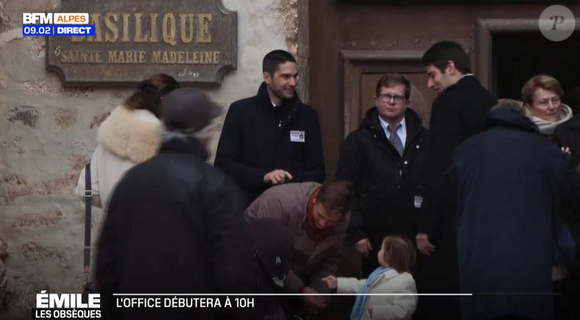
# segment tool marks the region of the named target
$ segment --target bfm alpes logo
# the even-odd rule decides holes
[[[44,289],[40,294],[36,294],[36,308],[32,309],[32,319],[101,319],[102,316],[100,308],[100,294],[96,293],[92,294],[88,294],[86,301],[83,301],[83,295],[76,293],[55,294],[51,293],[47,293]]]

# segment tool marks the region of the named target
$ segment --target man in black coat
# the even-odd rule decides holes
[[[296,59],[289,53],[282,50],[276,50],[267,54],[263,60],[263,81],[256,96],[234,102],[230,107],[227,114],[216,153],[215,166],[228,174],[247,193],[247,206],[269,187],[290,181],[295,182],[312,181],[322,183],[326,177],[318,115],[315,110],[301,101],[295,91],[297,78]]]
[[[462,319],[481,320],[510,315],[535,319],[553,319],[552,269],[555,232],[554,223],[561,221],[560,214],[563,208],[577,209],[580,189],[580,176],[568,168],[565,154],[541,135],[536,125],[527,118],[520,105],[510,102],[503,102],[490,112],[485,124],[487,131],[470,139],[455,149],[451,165],[445,180],[456,195],[457,213],[457,243],[461,292],[474,293],[472,297],[462,297],[461,310]]]
[[[411,88],[410,82],[401,74],[386,74],[378,82],[376,88],[376,106],[368,110],[360,127],[346,138],[341,149],[336,176],[337,180],[345,179],[351,182],[355,196],[353,221],[351,223],[357,241],[356,248],[364,257],[363,262],[363,277],[366,277],[379,266],[377,255],[384,237],[390,234],[399,234],[413,239],[417,232],[417,211],[421,204],[421,173],[426,160],[427,131],[423,126],[420,118],[417,113],[408,107]]]
[[[454,215],[449,195],[444,194],[446,190],[439,185],[444,171],[449,166],[453,149],[470,137],[482,131],[485,118],[491,107],[497,103],[497,99],[481,85],[479,81],[471,74],[469,57],[457,43],[446,41],[435,44],[425,53],[422,60],[428,76],[428,86],[440,93],[432,105],[430,128],[431,141],[429,163],[426,167],[427,182],[424,202],[422,206],[416,241],[418,248],[423,254],[419,256],[417,283],[419,292],[452,293],[457,291],[457,274]],[[452,319],[458,317],[458,300],[453,298],[421,297],[415,318],[434,318],[438,316]]]
[[[108,214],[98,243],[97,266],[97,279],[102,297],[104,311],[116,319],[237,319],[242,317],[243,310],[234,308],[223,308],[225,302],[224,297],[220,298],[222,308],[191,308],[169,309],[144,308],[134,309],[116,308],[112,293],[211,293],[256,292],[256,283],[254,273],[254,247],[243,217],[244,209],[241,192],[230,179],[218,170],[205,163],[208,157],[207,147],[212,139],[212,119],[218,116],[220,111],[200,90],[189,88],[182,88],[172,92],[163,98],[162,118],[165,130],[159,154],[129,170],[116,188],[111,200]],[[181,298],[194,299],[193,295]]]

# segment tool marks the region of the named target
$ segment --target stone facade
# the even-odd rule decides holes
[[[49,12],[59,6],[59,0],[0,0],[0,222],[0,239],[5,240],[0,246],[0,283],[0,317],[29,315],[36,293],[46,289],[52,292],[80,292],[84,280],[82,254],[84,227],[84,203],[73,195],[79,172],[89,160],[96,145],[96,132],[99,125],[114,107],[120,104],[133,91],[129,88],[99,87],[63,87],[58,75],[45,71],[45,38],[23,38],[21,32],[22,12]],[[225,75],[222,86],[207,89],[210,96],[226,109],[233,101],[255,94],[261,81],[261,60],[266,53],[274,49],[285,49],[297,53],[297,0],[222,0],[225,7],[238,14],[238,66],[236,70]],[[102,220],[102,212],[96,208],[93,212],[93,227]],[[216,134],[212,146],[214,152],[220,136]],[[225,113],[217,126],[219,132]],[[98,231],[95,227],[93,233],[93,241]]]

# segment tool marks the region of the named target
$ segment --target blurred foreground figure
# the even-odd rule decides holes
[[[212,120],[220,114],[220,109],[198,89],[184,88],[173,91],[163,98],[162,118],[164,130],[159,154],[129,170],[114,192],[99,243],[97,259],[97,280],[100,286],[104,311],[114,319],[241,319],[243,310],[234,308],[223,308],[225,297],[220,297],[222,308],[210,308],[154,309],[150,308],[130,309],[116,308],[112,293],[221,293],[254,292],[256,287],[254,272],[254,253],[252,241],[243,218],[244,207],[241,203],[241,192],[229,178],[205,162],[208,158],[207,148],[212,138]]]
[[[446,174],[447,188],[455,192],[457,208],[457,248],[461,292],[474,293],[472,297],[461,297],[462,319],[478,320],[489,319],[500,316],[516,316],[534,319],[553,319],[552,268],[557,225],[563,208],[578,209],[577,195],[580,190],[580,177],[568,167],[564,153],[555,145],[543,137],[535,124],[527,117],[519,104],[503,102],[492,109],[486,121],[484,132],[470,139],[455,149],[450,170]]]

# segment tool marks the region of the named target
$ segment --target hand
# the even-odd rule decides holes
[[[312,295],[303,296],[304,299],[306,312],[312,314],[319,314],[322,310],[328,306],[328,301],[322,296]],[[309,287],[304,287],[301,291],[301,293],[315,294],[319,292],[314,289]]]
[[[360,253],[364,256],[367,257],[372,249],[370,242],[368,239],[369,238],[364,238],[356,243],[355,246],[356,251]]]
[[[337,287],[337,278],[331,275],[328,276],[321,279],[321,280],[326,282],[330,290],[331,289],[336,289]]]
[[[570,147],[563,147],[561,148],[562,152],[563,152],[567,154],[570,154],[571,152],[569,148]]]
[[[284,182],[288,179],[288,180],[292,179],[292,175],[288,172],[283,170],[277,169],[266,174],[263,179],[264,183],[275,185],[280,184]]]
[[[423,254],[425,255],[429,255],[433,252],[435,251],[435,246],[434,246],[429,242],[428,235],[423,233],[418,233],[416,237],[417,246],[419,251]]]

